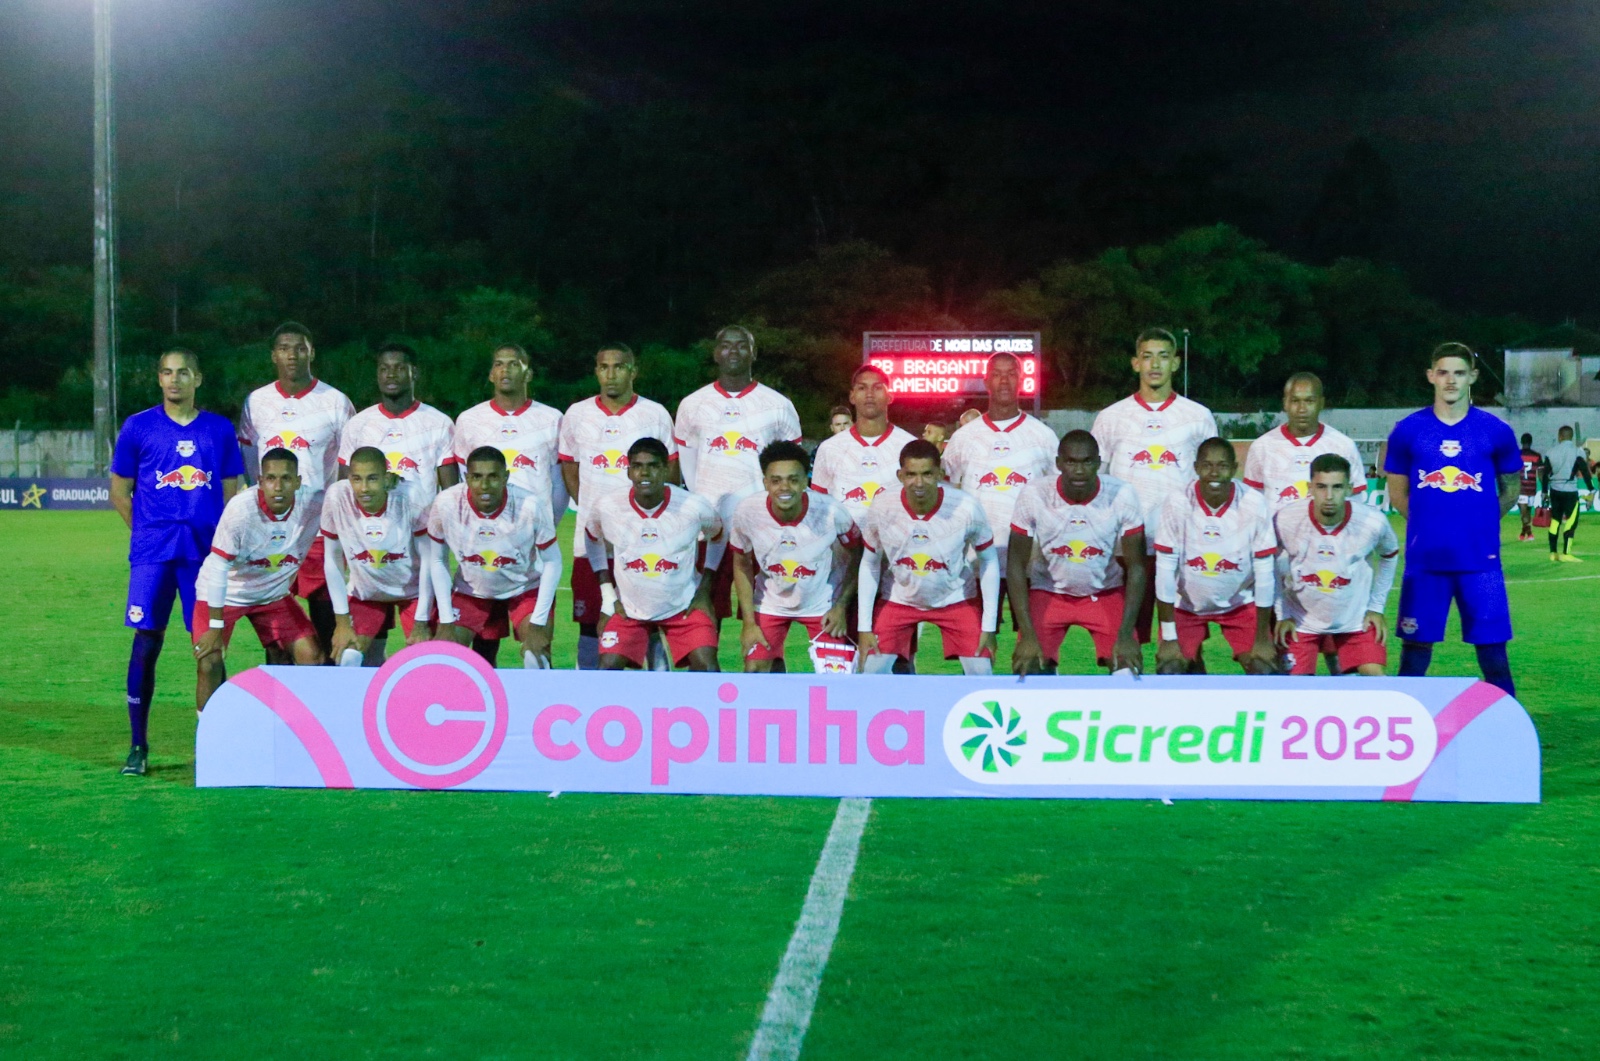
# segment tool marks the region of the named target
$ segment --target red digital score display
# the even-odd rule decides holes
[[[1021,369],[1020,398],[1038,410],[1042,390],[1040,333],[1034,332],[867,332],[863,334],[863,362],[879,368],[889,377],[891,390],[899,400],[950,402],[985,395],[984,379],[990,357],[1003,352],[1017,358]]]

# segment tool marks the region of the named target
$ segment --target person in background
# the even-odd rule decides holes
[[[935,446],[942,455],[947,439],[947,434],[944,425],[935,423],[929,423],[924,426],[921,438]]]
[[[837,435],[849,429],[854,424],[854,416],[851,408],[846,405],[837,405],[831,409],[829,423],[830,435]]]
[[[980,418],[984,414],[981,410],[974,408],[970,408],[963,412],[958,419],[957,430]]]
[[[1532,515],[1538,501],[1543,456],[1532,447],[1533,437],[1530,433],[1524,433],[1520,438],[1521,448],[1522,473],[1517,501],[1521,519],[1521,528],[1518,541],[1533,541]]]
[[[1594,482],[1586,455],[1575,443],[1573,428],[1564,425],[1558,432],[1558,443],[1545,454],[1541,468],[1541,476],[1549,501],[1551,522],[1548,530],[1551,562],[1583,562],[1570,551],[1579,518],[1579,480],[1589,492],[1594,490]]]

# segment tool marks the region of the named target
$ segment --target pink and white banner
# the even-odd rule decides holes
[[[870,675],[773,675],[495,670],[463,647],[434,641],[401,651],[380,669],[261,667],[234,676],[206,707],[197,733],[198,786],[332,787],[896,797],[1325,799],[1538,802],[1541,753],[1533,724],[1522,706],[1493,686],[1465,678],[1055,677],[953,677]]]

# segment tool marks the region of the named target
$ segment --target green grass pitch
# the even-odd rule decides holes
[[[836,807],[828,800],[456,793],[194,790],[192,668],[178,625],[162,661],[151,777],[122,778],[125,534],[110,512],[0,515],[0,576],[8,590],[0,637],[0,1055],[9,1058],[742,1058]],[[809,1058],[1578,1058],[1600,1050],[1600,707],[1593,656],[1600,555],[1585,566],[1548,564],[1543,543],[1519,544],[1508,520],[1505,558],[1518,633],[1511,660],[1544,745],[1544,803],[1538,806],[877,800],[804,1052]],[[1435,674],[1473,674],[1471,650],[1449,643],[1436,654]],[[234,668],[260,660],[254,636],[242,627],[231,653]],[[570,666],[573,634],[561,596],[556,661]],[[1087,666],[1087,638],[1075,631],[1069,660]],[[723,665],[736,662],[735,625],[726,625]]]

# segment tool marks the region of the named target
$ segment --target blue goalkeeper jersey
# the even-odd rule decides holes
[[[1457,424],[1445,425],[1430,406],[1399,421],[1389,436],[1384,471],[1405,477],[1409,483],[1409,512],[1406,535],[1406,570],[1445,573],[1497,570],[1500,566],[1500,508],[1497,475],[1522,475],[1522,452],[1510,425],[1476,406]]]
[[[160,405],[127,418],[118,437],[111,465],[112,474],[134,481],[132,523],[129,556],[130,564],[145,564],[176,560],[203,560],[210,548],[211,540],[224,506],[222,481],[245,473],[233,424],[216,413],[202,411],[186,426],[173,421]]]

